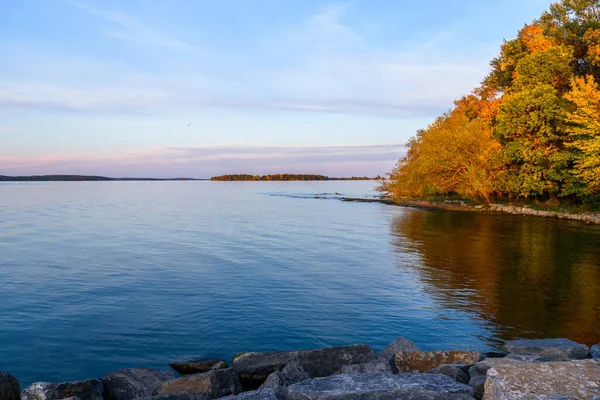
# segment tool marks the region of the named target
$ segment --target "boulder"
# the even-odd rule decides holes
[[[215,399],[233,394],[239,393],[241,389],[237,376],[233,372],[231,368],[226,369],[212,370],[204,373],[184,376],[174,380],[164,382],[155,387],[153,393],[154,396],[171,395],[182,393],[190,395],[194,400]]]
[[[375,352],[367,345],[352,345],[311,350],[287,351],[257,353],[253,352],[241,354],[233,360],[232,367],[234,372],[237,373],[245,390],[257,389],[265,381],[270,374],[276,371],[281,371],[290,361],[297,361],[310,377],[322,377],[334,374],[344,365],[364,363],[374,360],[376,356]]]
[[[17,379],[13,377],[13,376],[6,372],[0,371],[0,399],[5,400],[20,400],[20,385]]]
[[[397,368],[400,373],[417,372],[424,372],[432,369],[444,364],[474,364],[482,359],[482,355],[474,351],[466,351],[453,350],[449,351],[441,351],[421,352],[423,351],[399,352],[396,353],[395,362]]]
[[[468,372],[469,365],[463,364],[442,364],[426,372],[433,374],[442,374],[448,376],[454,380],[460,383],[467,384],[469,383],[469,377]],[[464,370],[467,369],[467,371]]]
[[[57,383],[49,383],[41,382],[35,383],[25,388],[21,394],[21,400],[60,400],[72,397],[77,397],[83,400],[103,400],[103,383],[99,380],[94,379],[92,380],[86,380]]]
[[[595,359],[600,359],[600,344],[595,344],[597,345],[593,345],[590,350],[591,357]]]
[[[82,400],[78,397],[69,397],[67,398],[61,400]]]
[[[400,336],[388,345],[378,354],[378,358],[385,361],[390,364],[390,366],[392,373],[398,373],[395,363],[395,354],[398,352],[409,352],[420,351],[420,349],[410,340],[404,337]]]
[[[539,362],[546,361],[538,356],[532,356],[511,354],[502,358],[487,358],[471,366],[468,371],[469,376],[469,380],[468,384],[474,389],[474,394],[477,399],[481,399],[484,393],[484,387],[488,370],[496,366],[503,365],[512,365],[524,362]]]
[[[166,394],[167,395],[148,396],[140,397],[134,400],[196,400],[201,398],[191,394],[180,392],[182,393]]]
[[[125,368],[108,374],[100,378],[104,386],[104,391],[103,395],[105,400],[128,400],[152,395],[154,387],[161,383],[175,379],[174,373],[167,371],[152,370],[145,368]]]
[[[523,339],[510,341],[506,342],[504,347],[506,351],[512,354],[529,355],[533,355],[541,357],[549,361],[565,361],[588,358],[589,350],[587,346],[564,338],[559,338],[555,339]]]
[[[288,387],[288,400],[352,400],[375,399],[379,400],[406,399],[416,400],[459,399],[472,399],[472,390],[469,386],[455,382],[450,378],[444,375],[426,374],[340,374],[327,377],[307,380]]]
[[[310,378],[303,368],[299,365],[297,361],[292,361],[286,365],[282,371],[276,371],[269,375],[267,379],[260,387],[260,389],[265,389],[281,387],[286,387]]]
[[[224,397],[221,399],[238,400],[287,400],[287,389],[282,387],[277,388],[261,389],[260,390],[244,392],[241,393],[236,396],[230,396]]]
[[[510,365],[501,365],[493,367],[488,371],[483,400],[541,399],[558,399],[563,398],[583,400],[600,397],[600,362],[593,360],[579,360],[567,362],[528,363],[523,362]]]
[[[341,367],[339,373],[342,374],[370,373],[385,373],[392,374],[393,372],[390,363],[383,360],[377,360],[367,363],[346,365]]]
[[[168,365],[181,375],[187,375],[207,372],[208,370],[224,369],[228,368],[228,364],[223,361],[219,360],[202,360],[198,361],[192,361],[175,363],[171,363]]]

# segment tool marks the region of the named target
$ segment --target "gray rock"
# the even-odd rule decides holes
[[[566,362],[526,363],[522,362],[509,365],[501,365],[491,368],[487,373],[487,378],[485,386],[484,400],[540,399],[546,398],[557,399],[563,397],[580,400],[593,399],[600,395],[600,362],[593,360],[578,360]]]
[[[175,363],[171,363],[168,365],[178,373],[182,375],[187,375],[207,372],[208,370],[224,369],[228,368],[228,364],[221,360],[201,360],[197,361],[192,361]]]
[[[254,391],[243,392],[235,396],[230,396],[224,397],[221,399],[240,400],[287,400],[287,389],[281,387],[277,388],[262,389]]]
[[[483,375],[475,376],[470,378],[469,383],[469,387],[470,385],[473,389],[474,393],[474,397],[479,400],[483,398],[484,393],[485,389],[486,376],[485,374]]]
[[[436,374],[442,374],[448,376],[457,382],[465,384],[469,384],[469,376],[467,372],[465,372],[465,367],[467,368],[470,366],[466,364],[443,364],[426,372]]]
[[[371,373],[386,373],[390,374],[393,373],[390,363],[383,360],[377,360],[368,363],[356,364],[342,366],[339,372],[341,374]]]
[[[395,363],[398,371],[402,373],[421,372],[425,372],[444,364],[474,364],[482,359],[482,354],[472,351],[449,350],[451,351],[411,352],[396,352]]]
[[[281,387],[286,387],[310,378],[304,370],[297,361],[292,361],[286,365],[282,371],[276,371],[269,375],[267,379],[260,387],[260,389],[265,389]]]
[[[174,373],[167,371],[152,370],[145,368],[129,368],[118,370],[108,374],[99,379],[104,383],[104,391],[103,395],[105,400],[128,400],[152,395],[154,387],[163,382],[175,379]]]
[[[20,399],[20,385],[17,379],[8,373],[0,370],[0,400],[16,400]]]
[[[595,359],[600,359],[600,344],[595,344],[597,345],[593,345],[590,350],[591,357]]]
[[[71,397],[77,397],[83,400],[102,400],[103,384],[100,380],[87,380],[67,382],[57,383],[49,383],[41,382],[35,383],[25,388],[21,394],[21,400],[59,400]]]
[[[398,337],[381,351],[379,353],[377,357],[387,361],[394,357],[397,352],[403,352],[420,351],[420,349],[416,346],[414,342],[404,337]]]
[[[310,350],[270,352],[260,353],[244,353],[234,358],[232,365],[233,371],[237,373],[245,390],[257,389],[265,381],[270,374],[276,371],[281,371],[290,361],[297,361],[310,377],[322,377],[334,374],[344,365],[364,363],[374,360],[376,356],[375,352],[367,345],[352,345]]]
[[[67,398],[61,400],[82,400],[78,397],[69,397]]]
[[[212,370],[204,373],[184,376],[180,378],[162,383],[155,387],[153,392],[153,396],[168,395],[173,395],[183,393],[190,395],[195,400],[215,399],[233,394],[239,393],[241,389],[237,376],[233,373],[231,368],[227,369]]]
[[[531,355],[539,356],[550,361],[565,361],[588,358],[589,350],[587,346],[564,338],[559,338],[555,339],[523,339],[506,342],[504,347],[506,351],[512,354]]]
[[[140,397],[134,400],[195,400],[200,399],[193,395],[181,392],[183,393],[178,393],[163,395],[152,396],[148,396]]]
[[[412,400],[463,399],[472,399],[472,388],[466,385],[458,383],[445,375],[425,374],[369,374],[335,375],[323,378],[307,380],[288,387],[288,400],[363,400],[368,399],[383,400],[408,399]]]

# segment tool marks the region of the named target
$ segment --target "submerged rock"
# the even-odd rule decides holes
[[[178,373],[182,375],[187,375],[207,372],[207,371],[211,370],[224,369],[228,368],[228,364],[223,361],[219,360],[202,360],[198,361],[192,361],[176,363],[170,363],[169,366]]]
[[[369,345],[351,345],[311,350],[287,351],[257,353],[253,352],[241,354],[233,360],[232,367],[235,373],[237,373],[245,390],[258,388],[272,372],[280,371],[290,362],[297,361],[307,374],[311,377],[321,377],[334,374],[344,365],[365,363],[374,360],[376,355]]]
[[[481,360],[482,357],[480,353],[473,351],[466,351],[453,350],[449,351],[436,351],[424,352],[420,351],[416,352],[396,352],[395,363],[397,368],[400,373],[417,372],[424,372],[432,369],[444,364],[473,364]]]
[[[563,398],[583,400],[588,399],[597,399],[600,395],[600,363],[595,360],[580,360],[567,362],[523,363],[495,366],[488,371],[483,400],[541,399],[559,399]]]
[[[264,389],[282,387],[286,387],[310,378],[304,370],[297,361],[292,361],[286,365],[282,371],[276,371],[269,375],[267,379],[260,387],[260,389]]]
[[[20,385],[17,379],[8,373],[0,370],[0,399],[5,400],[20,400]]]
[[[370,373],[385,373],[392,374],[393,372],[390,363],[383,360],[377,360],[367,363],[346,365],[341,367],[339,373],[342,374]]]
[[[538,356],[550,361],[565,361],[588,358],[589,350],[587,346],[564,338],[559,338],[555,339],[523,339],[506,342],[504,347],[506,351],[512,354],[531,355]]]
[[[175,379],[175,375],[169,371],[152,370],[145,368],[125,368],[108,374],[100,378],[104,386],[104,391],[103,395],[105,400],[128,400],[152,395],[154,387],[163,382]]]
[[[103,400],[102,391],[103,393],[103,383],[99,380],[94,379],[90,380],[86,380],[57,383],[51,383],[41,382],[35,383],[25,388],[21,394],[21,400],[60,400],[72,397],[77,397],[83,400]]]
[[[450,378],[444,375],[422,374],[340,374],[327,377],[307,380],[288,387],[288,400],[351,400],[374,399],[382,400],[403,399],[419,400],[424,399],[430,400],[439,399],[472,399],[472,390],[469,386],[455,382]]]
[[[189,375],[173,380],[162,383],[155,387],[153,392],[153,396],[172,395],[183,393],[190,395],[195,399],[215,399],[233,394],[237,394],[241,391],[241,387],[236,375],[233,373],[231,368],[227,369],[212,370],[201,374]]]

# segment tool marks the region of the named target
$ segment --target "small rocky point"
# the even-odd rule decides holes
[[[140,368],[121,369],[96,379],[56,383],[36,382],[21,390],[18,380],[8,373],[0,370],[0,400],[207,400],[218,399],[261,400],[378,400],[409,399],[413,400],[472,399],[497,400],[573,400],[600,399],[600,344],[591,348],[567,339],[523,339],[506,342],[502,352],[483,353],[461,350],[422,351],[410,340],[400,336],[378,354],[368,345],[352,345],[309,350],[241,353],[234,358],[230,369],[225,361],[217,360],[202,360],[169,364],[180,376],[176,376],[173,372]]]

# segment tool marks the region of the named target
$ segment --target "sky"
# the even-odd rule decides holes
[[[489,70],[489,61],[496,56],[504,39],[513,39],[518,29],[539,16],[549,5],[549,0],[416,0],[217,0],[0,0],[0,175],[63,174],[88,174],[118,177],[185,177],[204,178],[221,174],[313,173],[334,176],[373,176],[388,173],[403,154],[406,141],[478,85]]]

